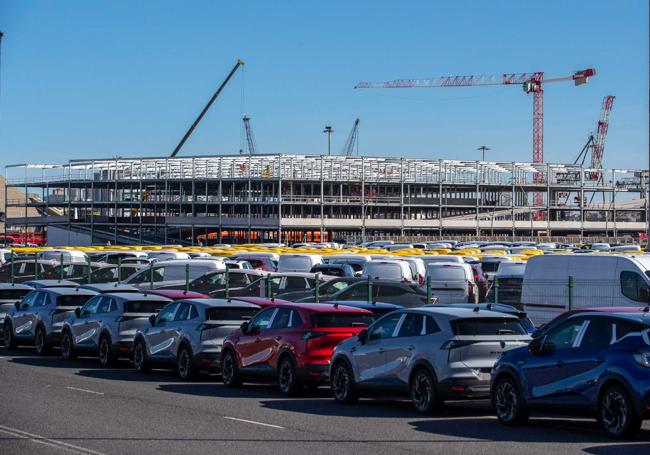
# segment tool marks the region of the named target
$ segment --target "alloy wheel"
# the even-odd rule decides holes
[[[624,433],[627,424],[630,417],[630,411],[626,400],[622,393],[616,389],[612,389],[607,392],[603,398],[601,413],[602,424],[609,433],[613,435],[619,435]]]
[[[35,342],[36,352],[39,354],[43,354],[45,350],[45,338],[43,333],[43,329],[39,328],[36,331],[35,338]]]
[[[61,348],[62,358],[67,359],[71,358],[71,339],[69,334],[66,330],[62,337],[61,344]]]
[[[414,383],[411,394],[412,400],[414,405],[419,412],[424,412],[428,409],[433,398],[433,385],[429,376],[423,372],[419,372],[414,379]]]
[[[189,353],[187,349],[183,348],[180,353],[178,361],[178,368],[179,374],[184,380],[190,376],[190,363],[191,361]]]
[[[99,359],[102,366],[107,366],[110,361],[110,347],[108,341],[106,337],[103,337],[101,343],[100,342],[99,355]]]
[[[333,376],[331,383],[331,387],[333,391],[335,398],[339,401],[346,401],[349,395],[350,381],[348,370],[346,366],[341,364],[336,369]]]
[[[518,404],[518,397],[513,385],[508,381],[503,381],[498,384],[495,394],[495,408],[498,416],[502,421],[509,422],[514,420],[514,418]]]
[[[295,385],[295,374],[292,362],[289,359],[285,358],[282,362],[280,369],[279,376],[279,384],[280,388],[283,393],[288,394],[292,393]]]

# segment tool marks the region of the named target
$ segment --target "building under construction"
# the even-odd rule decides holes
[[[47,229],[50,244],[131,243],[194,244],[352,240],[381,236],[498,235],[522,236],[539,235],[611,236],[632,235],[647,231],[647,173],[631,169],[589,169],[576,165],[342,156],[272,154],[268,155],[248,155],[76,160],[54,165],[22,164],[5,167],[6,186],[18,189],[26,197],[6,200],[5,213],[25,213],[7,218],[7,226],[13,229]]]

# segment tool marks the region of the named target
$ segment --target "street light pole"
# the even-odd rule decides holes
[[[484,145],[481,146],[476,149],[482,151],[482,161],[485,161],[485,152],[491,150],[490,148]]]
[[[328,156],[331,155],[331,135],[334,131],[332,127],[332,126],[328,126],[330,125],[324,127],[323,133],[326,133],[328,138]]]

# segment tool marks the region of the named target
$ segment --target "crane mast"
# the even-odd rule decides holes
[[[609,120],[615,97],[616,96],[608,95],[604,97],[601,109],[601,114],[598,123],[595,137],[593,143],[591,162],[591,169],[602,169],[602,161],[604,153],[604,147],[609,125]]]
[[[358,151],[358,131],[360,120],[359,118],[356,118],[354,122],[353,126],[350,132],[342,149],[341,154],[343,156],[352,156],[354,152],[355,147],[357,147],[357,153]]]

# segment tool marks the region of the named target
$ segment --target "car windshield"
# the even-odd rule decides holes
[[[216,320],[239,321],[250,320],[260,310],[256,308],[236,308],[238,307],[230,308],[217,307],[215,308],[210,308],[206,310],[206,320]]]
[[[465,319],[458,319],[451,322],[452,328],[455,335],[506,335],[511,334],[522,335],[527,333],[518,320],[507,318],[467,318]]]
[[[133,300],[124,303],[124,313],[157,313],[169,302],[165,301],[140,301]]]
[[[333,313],[320,313],[312,316],[312,324],[314,328],[335,327],[346,327],[367,326],[373,322],[373,318],[369,314],[357,313],[331,312]]]
[[[93,295],[60,295],[57,300],[57,306],[73,306],[78,307],[83,306]]]
[[[498,270],[500,262],[496,261],[494,262],[484,262],[481,264],[483,272],[495,272]]]
[[[21,299],[31,291],[31,289],[6,289],[4,290],[0,290],[0,300],[17,300]]]

